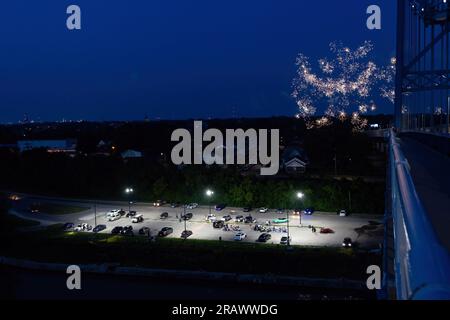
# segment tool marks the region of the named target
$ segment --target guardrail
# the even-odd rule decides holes
[[[410,167],[400,148],[393,130],[391,129],[389,138],[392,197],[392,213],[394,225],[395,266],[397,298],[404,300],[450,300],[450,257],[447,251],[440,243],[417,194],[410,172]]]

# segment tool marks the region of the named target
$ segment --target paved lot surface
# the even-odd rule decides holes
[[[360,215],[354,215],[347,217],[340,217],[335,214],[317,212],[312,216],[302,216],[300,225],[300,217],[293,214],[289,215],[289,230],[293,245],[321,246],[340,247],[344,238],[349,237],[362,248],[377,248],[382,241],[382,234],[380,227],[377,232],[359,234],[354,230],[370,223],[369,221],[382,221],[382,216]],[[24,218],[40,221],[42,225],[70,222],[77,224],[84,223],[94,225],[94,207],[92,202],[61,200],[52,200],[25,196],[20,201],[16,201],[12,213]],[[185,227],[184,221],[180,222],[179,217],[183,211],[183,207],[173,208],[167,205],[162,207],[154,207],[149,204],[134,204],[131,208],[144,216],[144,221],[140,223],[131,223],[131,219],[124,217],[112,222],[107,221],[106,215],[110,210],[122,208],[128,212],[128,204],[117,202],[100,202],[96,204],[97,218],[97,224],[104,224],[108,227],[102,233],[110,233],[115,226],[121,226],[132,225],[136,236],[139,229],[145,226],[150,228],[152,235],[156,235],[159,230],[164,227],[172,227],[175,232],[168,237],[179,238]],[[193,232],[191,239],[217,240],[221,237],[223,241],[233,241],[236,231],[224,231],[220,229],[214,229],[212,223],[205,221],[209,211],[209,207],[198,207],[198,208],[186,211],[193,213],[193,218],[186,223],[186,228]],[[234,219],[227,224],[237,226],[248,235],[244,242],[255,242],[261,233],[253,230],[254,224],[235,223],[234,218],[238,215],[251,215],[257,220],[257,224],[265,225],[265,222],[278,218],[284,218],[287,214],[278,214],[274,209],[266,213],[259,213],[257,209],[249,213],[244,213],[241,208],[226,208],[220,212],[211,211],[220,219],[224,215],[230,214]],[[76,214],[48,215],[43,212],[37,213],[30,213],[29,206],[37,201],[86,207],[85,211]],[[272,231],[272,238],[268,243],[278,244],[285,233]],[[332,228],[335,234],[319,234],[320,227]],[[160,213],[169,212],[169,219],[160,220]],[[278,224],[276,228],[286,228],[288,224]],[[313,233],[309,226],[317,227],[317,232]]]

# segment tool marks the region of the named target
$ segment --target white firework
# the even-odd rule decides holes
[[[293,81],[293,91],[292,95],[298,104],[299,110],[298,116],[308,120],[317,113],[317,105],[327,105],[325,112],[326,122],[323,117],[315,122],[316,126],[322,126],[333,122],[329,118],[337,117],[342,121],[346,119],[346,114],[356,112],[358,117],[351,117],[357,127],[363,126],[365,122],[360,118],[360,114],[376,111],[376,104],[369,98],[375,94],[373,88],[379,88],[378,95],[393,102],[394,96],[393,86],[395,75],[395,59],[391,59],[391,64],[386,67],[378,67],[373,61],[369,60],[369,56],[373,49],[371,41],[367,41],[354,50],[344,46],[340,43],[334,42],[330,44],[330,50],[335,59],[320,58],[318,64],[320,74],[314,73],[308,58],[304,54],[299,54],[296,60],[297,75]]]

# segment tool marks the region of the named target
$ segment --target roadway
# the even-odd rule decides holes
[[[415,187],[424,208],[428,215],[441,243],[450,251],[450,235],[449,231],[450,221],[450,159],[445,155],[434,150],[426,145],[406,137],[402,137],[399,141],[403,152],[411,168],[411,175],[413,179]]]
[[[372,249],[378,248],[383,239],[382,225],[372,232],[357,233],[355,229],[368,225],[370,221],[382,222],[382,216],[360,214],[341,217],[333,213],[317,212],[310,216],[302,215],[300,225],[300,217],[293,214],[289,215],[291,244],[295,245],[341,247],[344,238],[349,237],[358,244],[361,248]],[[22,196],[21,200],[15,202],[11,213],[26,219],[39,221],[42,226],[61,223],[71,222],[75,224],[86,223],[94,226],[95,218],[92,201],[44,198],[33,196]],[[183,207],[172,208],[168,205],[161,207],[155,207],[150,204],[138,203],[132,205],[132,210],[144,215],[144,222],[135,224],[131,223],[131,219],[124,216],[118,220],[109,222],[106,215],[110,210],[122,208],[128,212],[128,204],[119,202],[100,202],[96,203],[97,224],[104,224],[108,227],[101,233],[110,233],[115,226],[121,226],[132,225],[136,236],[138,230],[144,226],[150,228],[152,235],[156,235],[159,230],[164,227],[172,227],[175,231],[168,237],[179,238],[185,227],[184,222],[179,220]],[[212,223],[205,221],[210,209],[206,206],[201,206],[195,209],[186,211],[193,213],[193,218],[186,223],[186,229],[193,231],[192,239],[213,240],[233,241],[235,231],[225,231],[213,228]],[[279,214],[274,210],[270,210],[266,213],[261,213],[256,209],[249,213],[244,213],[241,208],[233,208],[227,207],[221,212],[212,211],[219,219],[224,215],[230,214],[233,218],[228,225],[237,225],[248,235],[244,242],[255,242],[262,232],[252,230],[255,224],[234,223],[234,219],[237,215],[246,216],[250,214],[257,220],[257,224],[264,225],[266,221],[270,221],[277,218],[284,218],[287,214]],[[85,211],[72,214],[49,215],[44,212],[34,213],[30,212],[29,208],[31,204],[38,201],[51,203],[86,207]],[[272,238],[268,243],[278,244],[285,233],[279,232],[271,232]],[[334,234],[319,234],[320,227],[332,228]],[[160,220],[160,213],[169,212],[169,219]],[[318,230],[315,234],[308,226],[315,226]],[[275,226],[285,228],[287,224],[281,224]]]

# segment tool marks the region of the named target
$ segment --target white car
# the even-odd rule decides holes
[[[141,214],[134,216],[132,220],[132,223],[139,223],[144,221],[144,218],[142,214]]]
[[[92,228],[93,227],[89,225],[86,223],[82,223],[84,224],[80,224],[76,227],[74,229],[75,232],[88,231],[90,231]]]
[[[191,203],[187,205],[187,209],[191,210],[197,208],[198,206],[198,204],[196,203]]]
[[[211,214],[207,216],[206,221],[213,222],[217,220],[216,216],[213,214]]]
[[[259,211],[260,213],[264,213],[268,212],[268,208],[267,208],[263,207],[265,208],[260,208]]]
[[[239,232],[234,236],[234,240],[236,241],[240,241],[244,240],[247,236],[244,232]]]
[[[347,214],[346,210],[341,210],[339,213],[339,215],[340,217],[344,217],[348,216],[348,212]]]
[[[115,221],[121,218],[121,217],[120,213],[115,213],[117,214],[108,215],[108,221]]]

